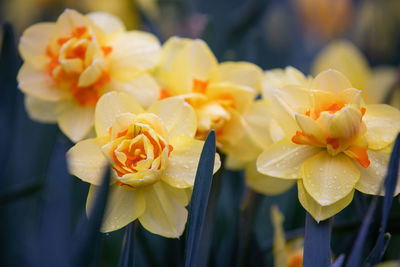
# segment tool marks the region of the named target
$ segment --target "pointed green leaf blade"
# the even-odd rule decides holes
[[[191,209],[189,214],[187,239],[185,251],[186,251],[185,258],[185,266],[190,267],[195,266],[197,252],[200,244],[200,238],[202,234],[202,229],[208,201],[212,180],[216,148],[216,139],[215,132],[211,130],[205,142],[197,170],[191,203]]]

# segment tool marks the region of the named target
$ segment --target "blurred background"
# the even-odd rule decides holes
[[[138,29],[152,32],[163,42],[173,35],[204,39],[220,61],[251,61],[265,70],[290,66],[296,67],[306,74],[312,74],[313,65],[320,51],[337,40],[345,39],[353,44],[362,56],[364,67],[370,70],[382,65],[391,70],[391,75],[382,101],[400,106],[400,73],[400,0],[394,0],[217,0],[46,0],[1,0],[0,5],[0,23],[9,22],[14,28],[15,36],[7,37],[17,40],[25,28],[40,21],[55,21],[65,8],[72,8],[84,13],[92,11],[106,11],[121,17],[128,29]],[[0,62],[2,74],[0,85],[0,266],[25,266],[30,257],[40,257],[52,252],[49,245],[45,254],[39,247],[41,234],[51,227],[57,233],[58,223],[66,224],[73,232],[84,210],[89,185],[67,174],[65,164],[65,153],[72,144],[54,125],[39,124],[29,119],[24,108],[22,92],[11,89],[16,87],[15,75],[21,63],[19,58],[7,65],[3,54]],[[272,266],[273,227],[270,218],[270,208],[272,204],[277,204],[285,216],[284,225],[287,239],[292,240],[304,234],[304,210],[298,202],[296,187],[279,196],[262,196],[246,189],[242,172],[227,171],[214,179],[203,238],[199,266]],[[183,266],[185,234],[179,239],[168,239],[156,236],[139,227],[136,242],[136,266]],[[367,209],[371,197],[355,193],[354,201],[335,218],[333,226],[332,253],[336,255],[349,250]],[[101,266],[117,266],[124,230],[102,235],[100,259],[97,263]],[[397,198],[393,205],[387,230],[392,234],[385,259],[398,259],[400,243],[400,206]],[[11,57],[15,56],[15,50],[4,43],[2,48]],[[35,251],[28,256],[22,254],[24,250]],[[351,69],[353,62],[351,57],[347,62]],[[378,224],[379,218],[375,218],[375,229]],[[366,247],[374,245],[367,242]],[[377,87],[381,86],[379,79]]]

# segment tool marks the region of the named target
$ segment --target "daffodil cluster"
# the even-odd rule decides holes
[[[31,118],[43,122],[57,122],[62,132],[76,143],[67,153],[70,173],[91,184],[87,202],[87,213],[91,213],[91,207],[106,166],[111,165],[112,176],[109,199],[102,228],[104,232],[116,230],[137,219],[148,231],[168,237],[179,237],[183,232],[187,218],[186,206],[190,199],[198,163],[205,138],[212,129],[216,132],[217,148],[227,156],[225,163],[228,168],[245,168],[247,185],[254,190],[268,195],[282,193],[297,182],[300,202],[316,220],[322,220],[334,215],[350,203],[355,189],[368,194],[384,194],[380,186],[385,173],[392,143],[400,128],[400,112],[391,106],[365,103],[361,96],[362,88],[356,88],[338,71],[330,70],[321,72],[314,79],[293,68],[263,72],[258,66],[247,62],[218,62],[205,41],[172,37],[161,46],[157,38],[148,32],[127,31],[119,19],[109,14],[100,12],[83,15],[73,10],[66,10],[55,23],[39,23],[28,28],[21,37],[19,49],[24,62],[18,75],[19,87],[26,95],[25,100],[26,108]],[[220,167],[219,155],[216,154],[214,172]]]

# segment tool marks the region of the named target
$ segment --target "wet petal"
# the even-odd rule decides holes
[[[97,103],[95,113],[95,124],[96,132],[98,136],[104,136],[108,135],[109,127],[112,126],[115,121],[116,116],[123,113],[128,113],[139,114],[144,112],[143,108],[130,96],[125,93],[119,92],[111,92],[102,96]]]
[[[117,230],[125,226],[139,217],[144,212],[146,205],[143,195],[139,190],[134,190],[126,186],[122,186],[116,183],[110,186],[108,198],[105,212],[100,232],[109,232]],[[100,187],[92,185],[89,191],[86,207],[87,213],[90,217],[90,210],[92,206],[95,202],[97,193]]]
[[[299,145],[292,143],[290,140],[284,139],[267,148],[257,159],[257,165],[258,171],[263,174],[272,176],[277,177],[289,179],[295,179],[299,178],[298,172],[301,166],[305,160],[321,151],[320,149],[312,146],[304,145]]]
[[[255,191],[267,195],[275,195],[280,194],[288,190],[295,184],[295,180],[290,180],[278,178],[266,175],[264,175],[257,171],[256,160],[246,164],[245,172],[246,184]]]
[[[74,145],[67,153],[68,170],[72,174],[86,182],[96,185],[100,185],[102,181],[102,178],[106,169],[107,161],[100,149],[101,145],[105,142],[103,139],[96,138],[92,138],[81,141]]]
[[[317,222],[328,219],[336,214],[342,210],[351,203],[354,193],[354,189],[350,191],[351,192],[338,201],[330,205],[324,206],[321,205],[310,196],[304,187],[302,180],[300,179],[298,182],[298,196],[299,200],[302,205],[312,216]]]
[[[363,118],[367,126],[367,131],[365,135],[367,139],[369,148],[376,150],[381,149],[394,142],[395,137],[399,133],[400,129],[400,112],[399,110],[388,105],[380,104],[375,104],[373,105],[367,105],[365,114]]]
[[[391,151],[391,148],[387,148],[377,151],[367,150],[369,161],[370,159],[370,164],[367,169],[358,164],[356,165],[360,171],[361,176],[359,180],[356,185],[356,189],[366,194],[380,195],[384,195],[384,181],[386,174]],[[400,191],[400,180],[399,178],[395,192],[396,196]]]
[[[360,177],[360,173],[352,160],[342,153],[335,156],[330,155],[325,151],[323,151],[306,160],[303,164],[299,172],[299,177],[303,179],[304,186],[309,194],[322,206],[328,206],[346,197],[354,188]]]
[[[148,112],[153,113],[160,117],[163,121],[168,133],[170,140],[176,136],[194,137],[197,127],[197,121],[195,112],[193,108],[182,99],[178,98],[168,98],[157,102],[151,106],[148,110]]]
[[[53,79],[47,72],[38,70],[28,63],[24,63],[19,71],[17,79],[19,88],[25,93],[33,96],[39,99],[50,101],[58,101],[58,100],[71,98],[72,96],[69,92],[58,87]]]
[[[151,186],[147,187],[143,189],[143,192],[146,203],[146,208],[144,213],[138,218],[144,228],[153,233],[167,237],[174,238],[181,236],[185,227],[188,213],[185,207],[188,203],[188,198],[184,189],[177,189],[172,187],[161,181]]]
[[[201,153],[203,148],[204,142],[199,140],[191,139],[181,136],[176,136],[170,143],[173,147],[172,153],[170,155],[168,159],[168,165],[166,170],[164,174],[163,181],[174,187],[179,188],[185,188],[190,187],[194,185],[195,177],[197,171],[197,167],[199,162]],[[214,166],[214,174],[219,168],[221,164],[218,153],[216,155]]]
[[[94,122],[94,108],[89,106],[83,107],[79,105],[73,101],[65,103],[63,108],[58,117],[58,123],[61,130],[66,135],[74,142],[81,140],[89,133],[93,126]]]

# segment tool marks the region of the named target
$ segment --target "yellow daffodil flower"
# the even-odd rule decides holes
[[[149,231],[166,237],[179,237],[183,232],[187,218],[187,211],[185,207],[188,203],[190,198],[190,190],[193,186],[198,163],[204,142],[194,139],[196,131],[196,116],[193,108],[181,99],[177,98],[166,99],[155,103],[145,111],[140,104],[127,94],[119,92],[111,92],[102,96],[97,104],[95,114],[95,128],[97,137],[80,141],[67,152],[70,173],[91,184],[87,202],[87,212],[89,213],[101,181],[104,170],[107,164],[112,164],[112,179],[108,201],[101,231],[106,232],[117,230],[138,218],[141,224]],[[218,169],[221,164],[217,153],[214,170]]]
[[[302,267],[303,264],[304,237],[297,238],[289,242],[286,242],[284,229],[283,227],[284,215],[280,212],[278,207],[274,205],[271,208],[271,220],[273,225],[274,231],[274,242],[273,246],[274,264],[275,267]]]
[[[367,194],[383,194],[381,187],[382,181],[385,175],[392,145],[396,136],[400,130],[400,111],[388,105],[378,104],[366,105],[361,97],[361,91],[353,87],[343,74],[334,70],[329,70],[319,74],[311,83],[309,87],[298,85],[288,85],[274,92],[273,105],[275,119],[285,133],[285,138],[268,147],[257,159],[257,169],[264,174],[285,179],[297,179],[299,200],[305,209],[318,221],[329,218],[344,208],[351,202],[355,189]],[[400,185],[397,185],[396,194],[400,191]]]
[[[162,85],[161,98],[176,96],[183,98],[195,109],[198,123],[196,135],[197,139],[204,139],[212,128],[216,131],[217,143],[220,150],[228,155],[232,155],[244,161],[254,156],[255,143],[248,134],[246,123],[242,116],[251,109],[253,102],[261,88],[262,80],[261,70],[253,64],[244,62],[226,62],[218,65],[217,60],[205,42],[198,40],[184,39],[173,37],[163,45],[161,62],[156,73]]]
[[[312,72],[314,75],[324,70],[331,68],[338,70],[346,76],[355,88],[361,88],[363,99],[369,104],[383,103],[389,91],[396,81],[398,72],[395,68],[387,66],[378,66],[371,69],[366,58],[358,48],[350,42],[345,40],[336,40],[327,45],[317,56],[312,67]],[[395,102],[399,100],[400,96],[398,92],[395,92],[391,99],[390,104],[400,108],[400,104]]]
[[[27,28],[20,39],[19,50],[24,61],[18,75],[19,88],[26,94],[25,103],[29,114],[33,119],[43,122],[57,122],[61,130],[74,142],[78,141],[85,137],[92,128],[94,117],[94,108],[100,96],[106,92],[113,90],[124,91],[135,97],[145,108],[158,100],[159,90],[157,83],[146,71],[151,69],[158,63],[160,56],[160,43],[152,34],[137,31],[125,32],[124,26],[118,18],[106,13],[91,13],[85,16],[73,10],[67,9],[58,19],[56,23],[39,23]]]

